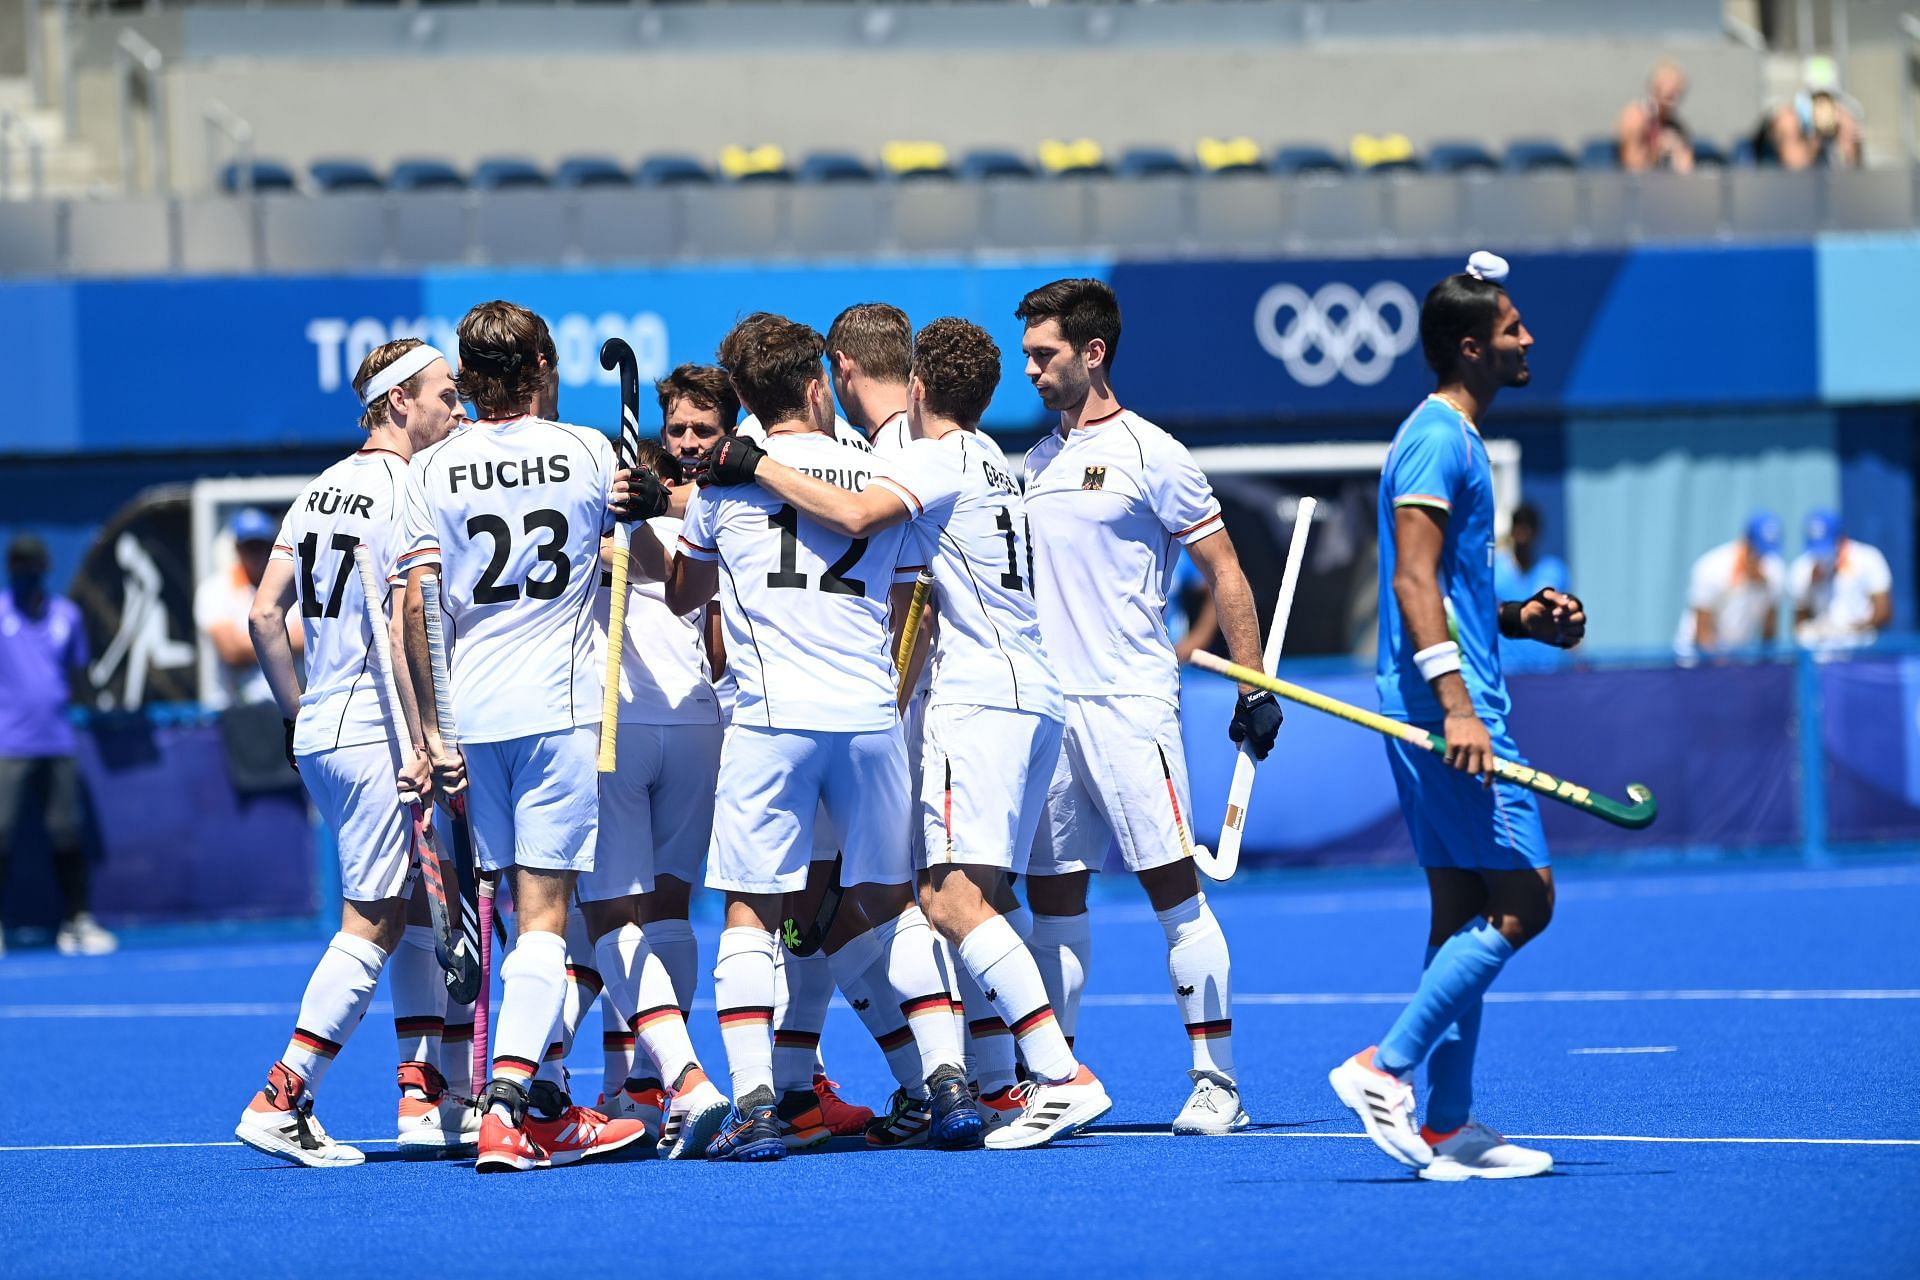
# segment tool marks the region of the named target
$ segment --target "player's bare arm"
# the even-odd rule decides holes
[[[1427,506],[1404,506],[1395,512],[1396,566],[1392,586],[1417,653],[1449,642],[1450,636],[1444,601],[1438,585],[1437,570],[1445,539],[1447,514]],[[1447,743],[1447,762],[1455,768],[1489,779],[1492,755],[1490,736],[1474,710],[1464,681],[1456,668],[1434,676],[1429,682],[1445,713],[1444,735]]]
[[[421,734],[436,784],[450,796],[465,788],[465,766],[460,751],[442,739],[432,684],[431,668],[426,631],[424,602],[420,587],[421,579],[432,569],[422,566],[409,572],[404,601],[406,670],[414,701]]]
[[[431,794],[432,767],[427,755],[418,706],[409,675],[410,665],[406,660],[406,630],[403,610],[393,610],[389,618],[387,635],[383,638],[390,651],[401,710],[409,735],[409,749],[397,779],[398,791],[426,797]]]
[[[256,656],[283,718],[290,723],[297,718],[301,692],[295,668],[294,650],[288,634],[286,619],[294,601],[296,588],[293,564],[285,561],[270,561],[263,573],[249,613],[248,630],[252,636],[251,655]],[[223,659],[228,657],[217,637],[218,632],[238,629],[223,625],[213,631]],[[226,659],[235,662],[250,655],[244,650],[240,659]]]
[[[723,485],[754,483],[832,531],[851,538],[864,538],[907,520],[914,514],[898,496],[878,486],[858,492],[847,490],[774,460],[753,440],[736,436],[721,441],[707,456],[706,482]]]
[[[716,562],[696,560],[677,553],[664,580],[664,595],[666,604],[673,612],[684,615],[700,608],[712,600],[716,593],[718,584],[718,567]]]

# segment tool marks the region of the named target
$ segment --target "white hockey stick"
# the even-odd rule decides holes
[[[1210,878],[1221,881],[1230,879],[1237,867],[1257,761],[1248,743],[1240,744],[1217,852],[1196,845],[1193,853],[1197,867]],[[1283,649],[1285,636],[1316,503],[1313,497],[1303,497],[1299,501],[1280,590],[1262,660],[1267,674],[1274,674]]]

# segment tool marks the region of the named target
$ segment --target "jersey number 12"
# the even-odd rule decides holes
[[[768,528],[780,530],[780,569],[767,573],[768,588],[806,589],[809,575],[798,571],[798,514],[792,505],[782,505],[777,511],[767,514]],[[861,559],[868,545],[868,538],[852,539],[846,553],[826,569],[821,579],[819,589],[825,593],[866,597],[865,580],[845,576]]]

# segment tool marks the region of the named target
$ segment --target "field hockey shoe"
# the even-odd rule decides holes
[[[992,1134],[1018,1121],[1025,1110],[1026,1086],[1028,1082],[1023,1081],[982,1095],[974,1100],[983,1123],[983,1140],[990,1139]],[[990,1140],[985,1145],[994,1145]]]
[[[625,1151],[629,1156],[651,1156],[656,1153],[643,1124],[635,1120],[610,1118],[606,1113],[573,1104],[565,1092],[550,1081],[535,1080],[529,1090],[530,1108],[524,1126],[528,1136],[546,1155],[550,1167],[608,1158]]]
[[[813,1079],[813,1091],[818,1099],[823,1121],[833,1136],[840,1137],[861,1135],[875,1116],[870,1108],[849,1103],[837,1095],[838,1084],[823,1074],[816,1074]]]
[[[658,1147],[664,1132],[668,1098],[664,1087],[657,1082],[649,1080],[639,1090],[623,1086],[609,1098],[603,1093],[596,1106],[611,1118],[638,1121],[646,1129],[648,1141]],[[628,1086],[636,1082],[628,1081]]]
[[[790,1151],[811,1148],[828,1141],[834,1136],[824,1120],[817,1095],[811,1089],[787,1091],[776,1104],[776,1115],[783,1141]]]
[[[430,1159],[452,1155],[473,1154],[479,1130],[479,1115],[466,1099],[454,1097],[440,1071],[430,1063],[413,1061],[398,1065],[399,1098],[397,1151],[408,1159]]]
[[[1411,1083],[1374,1065],[1376,1047],[1368,1047],[1329,1072],[1329,1081],[1341,1102],[1355,1112],[1373,1143],[1395,1160],[1417,1170],[1432,1162],[1433,1152],[1416,1127],[1414,1091]]]
[[[1450,1134],[1441,1135],[1423,1127],[1420,1134],[1432,1151],[1432,1162],[1419,1170],[1419,1178],[1437,1181],[1462,1181],[1475,1178],[1500,1179],[1531,1177],[1549,1172],[1554,1164],[1550,1154],[1516,1145],[1488,1126],[1470,1119],[1465,1125]]]
[[[295,1164],[317,1168],[353,1166],[364,1163],[365,1157],[359,1150],[331,1139],[315,1116],[304,1079],[277,1061],[269,1071],[267,1084],[253,1097],[236,1127],[235,1136],[246,1145],[265,1154]]]
[[[974,1148],[980,1146],[983,1124],[965,1080],[959,1070],[951,1066],[943,1066],[927,1078],[930,1097],[930,1136],[933,1146],[951,1150]]]
[[[1112,1103],[1102,1084],[1083,1064],[1071,1080],[1053,1084],[1029,1081],[1014,1086],[1011,1092],[1021,1101],[1022,1107],[1018,1115],[986,1136],[984,1145],[993,1149],[1018,1149],[1036,1146],[1070,1135],[1104,1115],[1111,1109]]]
[[[672,1095],[659,1144],[659,1153],[667,1159],[698,1159],[706,1156],[714,1139],[728,1119],[731,1109],[728,1099],[714,1086],[700,1067],[688,1066]]]
[[[867,1146],[877,1148],[902,1148],[926,1145],[931,1119],[930,1099],[914,1099],[904,1088],[896,1090],[890,1099],[887,1114],[877,1117],[866,1127],[865,1138]]]
[[[709,1159],[745,1162],[761,1162],[783,1159],[787,1151],[770,1088],[755,1088],[733,1109],[721,1131],[711,1142]]]
[[[1188,1072],[1193,1084],[1189,1097],[1173,1121],[1171,1129],[1173,1134],[1219,1136],[1247,1129],[1252,1122],[1242,1105],[1236,1082],[1223,1073],[1195,1069]]]

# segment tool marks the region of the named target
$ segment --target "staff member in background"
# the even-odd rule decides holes
[[[1675,62],[1662,61],[1649,76],[1646,94],[1623,107],[1616,125],[1616,141],[1621,168],[1633,173],[1661,169],[1680,173],[1690,173],[1694,166],[1694,154],[1689,131],[1677,112],[1687,90],[1686,74]]]
[[[1683,657],[1773,643],[1777,634],[1778,610],[1785,584],[1785,565],[1781,557],[1782,527],[1777,515],[1761,510],[1750,517],[1743,538],[1717,546],[1697,559],[1691,572],[1687,604],[1676,635],[1675,650]]]
[[[1499,599],[1526,600],[1545,588],[1571,593],[1570,572],[1561,557],[1539,554],[1541,517],[1537,507],[1523,502],[1512,513],[1507,547],[1497,552],[1495,563],[1495,588]],[[1549,670],[1564,664],[1564,650],[1501,637],[1499,648],[1502,671]]]
[[[1892,620],[1891,571],[1883,552],[1872,546],[1844,536],[1838,512],[1823,508],[1810,514],[1805,527],[1806,550],[1792,563],[1790,574],[1796,642],[1809,647],[1868,644]]]
[[[70,600],[47,593],[48,551],[38,537],[20,536],[7,549],[8,590],[0,593],[0,889],[4,887],[11,848],[24,820],[30,816],[44,822],[64,914],[55,942],[62,954],[102,955],[117,949],[117,939],[95,921],[88,909],[89,873],[83,842],[81,786],[74,758],[76,737],[66,714],[73,688],[83,688],[89,653],[80,611]]]
[[[265,570],[279,523],[261,509],[249,507],[238,512],[229,524],[239,562],[229,570],[211,575],[195,590],[194,621],[213,646],[221,664],[214,687],[202,690],[202,702],[209,710],[272,701],[272,693],[258,664],[248,630],[248,616],[258,584]],[[304,637],[297,613],[289,618],[289,636],[296,658],[303,653]]]

